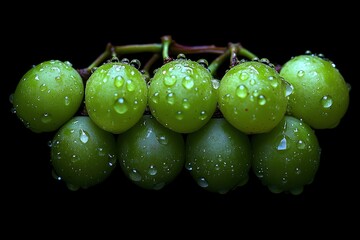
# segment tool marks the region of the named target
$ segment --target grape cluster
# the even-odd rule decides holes
[[[75,69],[68,61],[52,60],[43,62],[30,69],[19,82],[12,97],[13,111],[28,129],[36,133],[55,132],[51,144],[51,162],[54,177],[64,182],[70,190],[85,189],[101,183],[111,175],[115,167],[120,167],[127,178],[141,188],[159,190],[169,184],[184,170],[188,171],[196,184],[207,191],[223,194],[247,184],[251,170],[261,182],[273,193],[289,192],[295,195],[302,193],[305,186],[313,181],[319,167],[321,148],[314,130],[335,128],[346,113],[349,103],[349,86],[333,63],[323,56],[308,52],[290,59],[280,67],[276,67],[266,58],[260,59],[248,51],[232,46],[214,49],[212,45],[208,49],[219,54],[210,64],[204,58],[194,61],[182,54],[171,57],[168,53],[179,51],[199,53],[198,49],[179,45],[171,40],[153,46],[154,55],[142,70],[140,60],[117,59],[115,48],[108,48],[102,59],[98,59],[87,69]],[[225,59],[230,59],[230,65],[218,80],[214,73]],[[149,68],[162,53],[163,63],[150,75]],[[119,50],[132,48],[128,46]],[[238,60],[241,55],[246,58]]]

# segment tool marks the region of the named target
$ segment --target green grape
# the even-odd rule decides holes
[[[223,118],[212,118],[207,124],[198,131],[188,134],[186,140],[186,162],[185,167],[189,170],[191,175],[198,185],[208,191],[215,192],[223,194],[238,187],[246,184],[248,180],[252,154],[250,141],[247,135],[238,130],[230,124]]]
[[[209,121],[215,111],[217,103],[217,99],[216,82],[212,82],[213,78],[211,74],[207,69],[197,62],[186,59],[176,59],[161,66],[156,72],[151,80],[149,88],[149,98],[148,102],[151,112],[160,123],[166,127],[176,132],[185,133],[193,132],[199,129]]]
[[[253,149],[253,158],[252,167],[254,172],[264,185],[268,187],[271,192],[275,193],[286,192],[290,192],[295,195],[301,194],[305,185],[312,183],[319,166],[321,150],[315,133],[309,125],[294,117],[290,116],[285,116],[281,122],[274,129],[267,133],[256,134],[252,136],[251,141]]]
[[[283,65],[279,74],[294,86],[294,92],[289,98],[289,114],[301,119],[315,129],[323,129],[336,127],[346,112],[349,104],[349,87],[339,71],[331,61],[322,58],[315,55],[300,55],[291,59]]]
[[[84,93],[84,85],[82,79],[77,71],[72,66],[69,62],[64,62],[57,60],[53,60],[40,63],[29,70],[22,78],[18,84],[13,95],[13,110],[24,124],[28,128],[32,131],[38,133],[55,131],[75,114],[79,108],[82,102]]]
[[[183,137],[180,133],[175,132],[163,126],[151,115],[144,115],[140,121],[133,127],[127,131],[118,135],[117,142],[117,151],[119,163],[126,176],[135,184],[145,189],[159,190],[174,180],[179,174],[184,167],[185,157],[185,145]]]
[[[87,188],[99,184],[109,177],[116,165],[116,146],[115,137],[110,133],[100,128],[87,116],[75,116],[60,128],[53,139],[51,145],[51,161],[53,168],[53,173],[56,178],[64,181],[70,190],[77,190],[80,188]]]
[[[226,72],[222,78],[220,84],[218,98],[219,108],[225,118],[234,126],[241,131],[248,134],[268,132],[278,124],[286,113],[288,98],[287,96],[291,93],[291,85],[287,84],[279,75],[277,71],[272,67],[264,63],[256,61],[248,61],[237,65]]]
[[[147,105],[147,86],[143,76],[137,68],[129,64],[121,62],[109,62],[101,66],[94,71],[87,81],[85,91],[85,105],[90,118],[100,127],[105,130],[116,134],[124,132],[133,126],[142,117]]]

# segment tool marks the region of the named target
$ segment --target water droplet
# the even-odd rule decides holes
[[[189,109],[190,108],[190,104],[187,98],[184,98],[182,102],[182,105],[184,109]]]
[[[269,76],[268,79],[270,81],[270,85],[274,88],[276,88],[278,86],[278,82],[273,76]]]
[[[205,112],[204,110],[200,112],[200,114],[199,119],[203,121],[204,120],[209,116],[207,115],[206,110]]]
[[[41,119],[42,122],[46,124],[52,121],[52,118],[50,114],[46,113],[44,113]]]
[[[115,77],[114,81],[114,85],[118,88],[122,87],[125,81],[125,79],[121,76],[119,75]]]
[[[51,148],[53,144],[52,140],[49,140],[47,145],[49,145],[47,146]]]
[[[285,86],[286,86],[285,91],[285,97],[287,97],[292,94],[294,88],[293,85],[288,82],[284,80]]]
[[[153,187],[154,190],[158,190],[162,189],[165,185],[165,182],[162,182],[155,184]]]
[[[283,190],[277,186],[271,185],[269,186],[268,187],[269,191],[276,194],[283,192]]]
[[[80,129],[80,141],[83,143],[87,143],[89,139],[89,133],[85,131],[82,129]]]
[[[173,105],[175,101],[174,94],[171,92],[167,94],[166,98],[168,103],[172,105]]]
[[[299,187],[297,187],[293,189],[290,190],[290,193],[294,195],[298,195],[302,193],[303,191],[303,186]]]
[[[191,89],[194,85],[194,81],[188,76],[187,76],[183,78],[182,83],[183,87],[187,89]]]
[[[324,108],[330,108],[332,106],[333,102],[332,98],[330,96],[326,95],[327,96],[323,96],[321,100],[321,104],[323,107]]]
[[[153,165],[152,164],[149,168],[148,173],[149,175],[154,176],[157,174],[157,170],[155,166]]]
[[[131,61],[127,58],[122,58],[120,62],[124,64],[129,64],[130,62]],[[119,61],[118,58],[113,59],[118,61],[116,61],[117,63]]]
[[[208,183],[204,177],[200,177],[197,181],[197,184],[201,187],[205,188],[208,187]]]
[[[44,92],[44,91],[48,90],[48,89],[45,83],[44,83],[40,85],[40,91]]]
[[[136,87],[132,80],[130,80],[130,79],[126,81],[126,87],[129,92],[133,92],[134,91]]]
[[[39,77],[36,73],[35,77],[35,81],[36,79],[38,82],[39,78]]]
[[[241,72],[240,75],[240,80],[244,81],[248,79],[249,78],[249,74],[246,72]]]
[[[12,105],[13,104],[14,94],[13,93],[9,95],[9,101]]]
[[[238,86],[236,90],[236,95],[241,98],[246,98],[248,94],[248,90],[246,86],[242,84]]]
[[[259,169],[261,170],[256,171],[255,175],[259,178],[263,178],[264,177],[264,173],[263,169]]]
[[[300,140],[298,140],[297,144],[297,148],[300,149],[305,149],[306,145],[304,141]]]
[[[298,175],[302,174],[301,173],[301,169],[297,167],[295,169],[295,173]]]
[[[69,106],[70,102],[70,100],[68,96],[65,96],[64,100],[65,106]]]
[[[80,187],[69,183],[66,184],[66,185],[69,190],[74,191],[78,191],[76,190],[80,189]]]
[[[173,86],[176,82],[176,76],[172,75],[170,76],[166,76],[164,79],[164,83],[165,85],[171,87],[169,86]]]
[[[159,99],[159,92],[156,92],[152,95],[151,99],[154,103],[158,103]]]
[[[253,79],[250,80],[250,85],[252,85],[252,86],[256,84],[256,81]]]
[[[97,67],[93,67],[92,69],[91,67],[91,73],[94,73],[97,69]]]
[[[72,67],[72,63],[68,61],[66,61],[64,62],[67,67]]]
[[[63,179],[59,176],[58,175],[55,171],[56,170],[52,170],[51,175],[52,173],[52,177],[56,180],[60,181]]]
[[[180,54],[177,55],[177,59],[181,59],[186,60],[186,58],[185,54],[180,53]]]
[[[231,98],[231,94],[227,93],[229,94],[227,94],[222,97],[224,101],[225,102],[229,102]]]
[[[133,181],[136,182],[141,181],[142,177],[141,176],[136,169],[132,169],[129,174],[129,178]]]
[[[350,83],[346,83],[349,93],[351,90],[351,84]]]
[[[124,98],[118,98],[115,103],[114,106],[115,111],[120,114],[123,114],[127,112],[128,108],[127,104]]]
[[[277,147],[277,150],[282,151],[282,150],[286,150],[288,147],[288,143],[286,137],[287,136],[283,136],[283,137],[280,141]]]
[[[266,99],[264,95],[259,95],[258,98],[258,104],[262,106],[265,105],[267,100]]]
[[[177,111],[176,113],[176,117],[175,115],[176,119],[181,120],[182,120],[184,116],[183,115],[182,111]]]
[[[165,136],[157,136],[157,139],[159,143],[164,145],[168,144],[168,138]]]
[[[192,170],[192,166],[191,162],[187,162],[185,165],[185,168],[190,171]]]
[[[136,68],[136,69],[140,69],[141,65],[141,63],[138,59],[134,59],[130,61],[130,65]]]
[[[199,59],[197,62],[205,68],[208,68],[208,61],[205,59]]]
[[[212,84],[212,85],[215,90],[219,88],[220,84],[220,81],[217,79],[213,79],[211,80]]]
[[[10,110],[12,114],[16,114],[17,111],[15,107],[12,107]]]
[[[299,77],[303,77],[305,74],[306,73],[302,70],[299,70],[297,73],[298,78]]]

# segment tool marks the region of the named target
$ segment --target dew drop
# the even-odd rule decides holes
[[[282,151],[282,150],[286,150],[288,148],[288,144],[287,141],[286,136],[283,136],[283,137],[280,141],[277,147],[277,150]]]
[[[259,95],[258,98],[258,104],[262,106],[266,104],[267,101],[264,95]]]
[[[46,124],[52,121],[52,118],[50,114],[46,113],[45,112],[41,118],[41,121]]]
[[[229,94],[227,94],[222,97],[224,101],[225,102],[229,102],[231,98],[231,94],[227,93]]]
[[[80,141],[83,143],[87,143],[89,139],[89,133],[85,131],[82,129],[80,129]]]
[[[167,145],[168,143],[168,138],[165,136],[157,136],[157,139],[159,143],[163,145]]]
[[[165,182],[162,182],[155,184],[153,187],[154,190],[158,190],[162,189],[165,185]]]
[[[297,167],[295,169],[295,173],[298,175],[302,174],[301,173],[301,169]]]
[[[118,88],[122,87],[125,81],[123,77],[119,75],[115,77],[114,81],[114,85]]]
[[[128,108],[127,104],[124,98],[118,98],[115,103],[114,106],[115,111],[120,114],[123,114],[127,112]]]
[[[300,140],[298,140],[297,144],[297,148],[300,149],[305,149],[306,145],[304,141]]]
[[[124,64],[129,64],[130,62],[131,61],[127,58],[122,58],[120,62]],[[118,62],[119,61],[118,58],[114,58],[113,57],[114,61]]]
[[[72,67],[72,63],[68,61],[66,61],[64,62],[67,67]]]
[[[134,91],[136,87],[132,80],[130,80],[130,79],[126,81],[126,87],[129,92],[133,92]]]
[[[256,81],[253,79],[250,80],[250,85],[252,85],[252,86],[256,84]]]
[[[158,103],[159,99],[159,92],[156,92],[152,95],[151,99],[154,103]]]
[[[205,112],[204,110],[200,112],[200,114],[199,119],[203,121],[204,120],[209,116],[207,115],[206,110]]]
[[[176,82],[176,76],[172,75],[170,76],[166,76],[164,79],[164,83],[165,85],[171,87],[169,86],[173,86]]]
[[[236,90],[236,95],[241,98],[246,98],[248,94],[248,90],[246,86],[242,84],[238,86]]]
[[[136,69],[140,69],[141,65],[141,63],[138,59],[134,59],[130,61],[130,65],[136,68]]]
[[[149,175],[154,176],[157,174],[157,170],[155,166],[153,165],[152,164],[149,168],[148,173]]]
[[[51,175],[52,173],[52,177],[56,180],[60,181],[63,179],[59,176],[58,175],[55,171],[56,170],[52,170]]]
[[[212,84],[212,85],[215,90],[219,88],[220,84],[220,81],[217,79],[213,79],[211,80]]]
[[[44,92],[44,91],[48,90],[48,89],[45,83],[44,83],[40,85],[40,91]]]
[[[283,192],[283,190],[277,186],[271,185],[269,186],[268,187],[269,191],[276,194]]]
[[[36,79],[38,82],[39,78],[39,77],[36,73],[35,77],[35,81]]]
[[[11,108],[10,110],[12,114],[16,114],[17,111],[15,107]]]
[[[166,99],[169,104],[172,105],[174,104],[175,100],[174,94],[171,92],[167,94]]]
[[[74,191],[78,191],[76,190],[80,189],[80,187],[69,183],[66,184],[66,185],[69,190]]]
[[[183,78],[182,83],[183,87],[187,89],[191,89],[194,85],[194,81],[188,76],[187,76]]]
[[[188,171],[192,171],[192,166],[191,162],[187,162],[185,165],[185,167]]]
[[[249,78],[249,74],[246,72],[241,72],[240,76],[240,80],[244,81],[248,79]]]
[[[197,184],[201,187],[205,188],[208,187],[208,183],[204,177],[200,177],[197,181]]]
[[[132,181],[137,182],[141,181],[142,177],[141,176],[136,169],[132,169],[129,174],[129,177]]]
[[[294,88],[293,85],[288,82],[284,80],[285,86],[286,86],[285,91],[285,97],[287,97],[292,94]]]
[[[177,55],[177,59],[181,59],[186,60],[186,58],[185,54],[180,53],[180,54]]]
[[[13,93],[9,95],[9,101],[12,105],[13,104],[14,94]]]
[[[176,113],[176,117],[175,115],[176,119],[181,120],[182,120],[184,116],[183,115],[182,111],[177,111]]]
[[[290,190],[290,193],[294,195],[298,195],[302,193],[303,191],[303,186],[299,187],[297,187],[293,189]]]
[[[187,98],[184,98],[182,102],[182,105],[184,109],[189,109],[190,108],[190,104]]]
[[[330,108],[332,106],[333,102],[332,98],[328,95],[324,96],[321,98],[321,104],[323,108]]]
[[[200,59],[196,61],[205,68],[208,68],[208,61],[205,59]]]
[[[306,73],[302,70],[299,70],[297,73],[298,78],[299,77],[303,77],[305,74]]]
[[[70,102],[70,100],[68,96],[65,96],[64,100],[65,106],[69,106]]]

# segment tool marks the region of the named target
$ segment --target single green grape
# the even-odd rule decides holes
[[[51,163],[53,167],[53,173],[56,178],[65,182],[67,186],[70,190],[78,190],[80,187],[85,189],[98,184],[104,181],[109,177],[116,165],[116,144],[114,135],[100,128],[87,116],[75,116],[62,126],[58,131],[54,137],[51,144]]]
[[[288,98],[287,96],[291,93],[291,86],[285,82],[274,68],[262,62],[256,61],[248,61],[235,66],[225,73],[220,83],[218,99],[220,110],[228,121],[234,126],[241,131],[248,134],[268,132],[278,124],[286,113]]]
[[[199,129],[209,121],[215,111],[217,104],[217,93],[216,89],[218,82],[214,81],[210,72],[202,65],[195,61],[180,58],[169,62],[161,66],[156,72],[150,82],[149,91],[149,98],[148,102],[152,115],[164,126],[176,132],[185,133],[193,132]]]
[[[324,129],[336,127],[348,109],[349,101],[349,86],[345,81],[339,70],[335,67],[334,63],[328,60],[315,55],[308,55],[306,54],[297,56],[291,59],[281,67],[280,75],[293,85],[294,89],[293,93],[289,97],[289,104],[288,114],[289,114],[301,119],[315,129]]]
[[[198,185],[208,191],[215,192],[223,194],[240,186],[245,185],[248,181],[252,155],[249,137],[234,127],[223,118],[212,118],[206,125],[199,130],[195,132],[187,134],[186,141],[186,162],[185,167],[189,170],[191,175]]]
[[[312,183],[314,179],[319,166],[321,151],[318,140],[313,129],[306,123],[292,116],[285,116],[277,126],[269,132],[253,135],[251,139],[253,150],[253,157],[252,168],[254,172],[264,185],[268,187],[270,191],[274,193],[287,192],[297,195],[302,193],[305,185]]]
[[[146,189],[160,190],[174,180],[180,173],[184,166],[185,158],[185,144],[182,134],[173,131],[163,126],[151,115],[144,115],[137,124],[127,131],[117,136],[117,150],[118,160],[122,170],[129,179],[136,185]]]
[[[24,124],[28,128],[32,131],[37,133],[44,132],[51,132],[56,130],[72,117],[77,112],[82,102],[84,94],[84,85],[81,77],[77,71],[72,67],[71,63],[57,60],[45,61],[31,68],[22,78],[19,82],[13,95],[12,101],[13,105],[13,110]]]
[[[100,127],[105,130],[115,134],[121,133],[132,127],[142,117],[147,105],[147,86],[143,76],[138,69],[128,63],[120,62],[109,62],[102,65],[95,70],[89,78],[86,84],[85,93],[85,105],[90,118]]]

